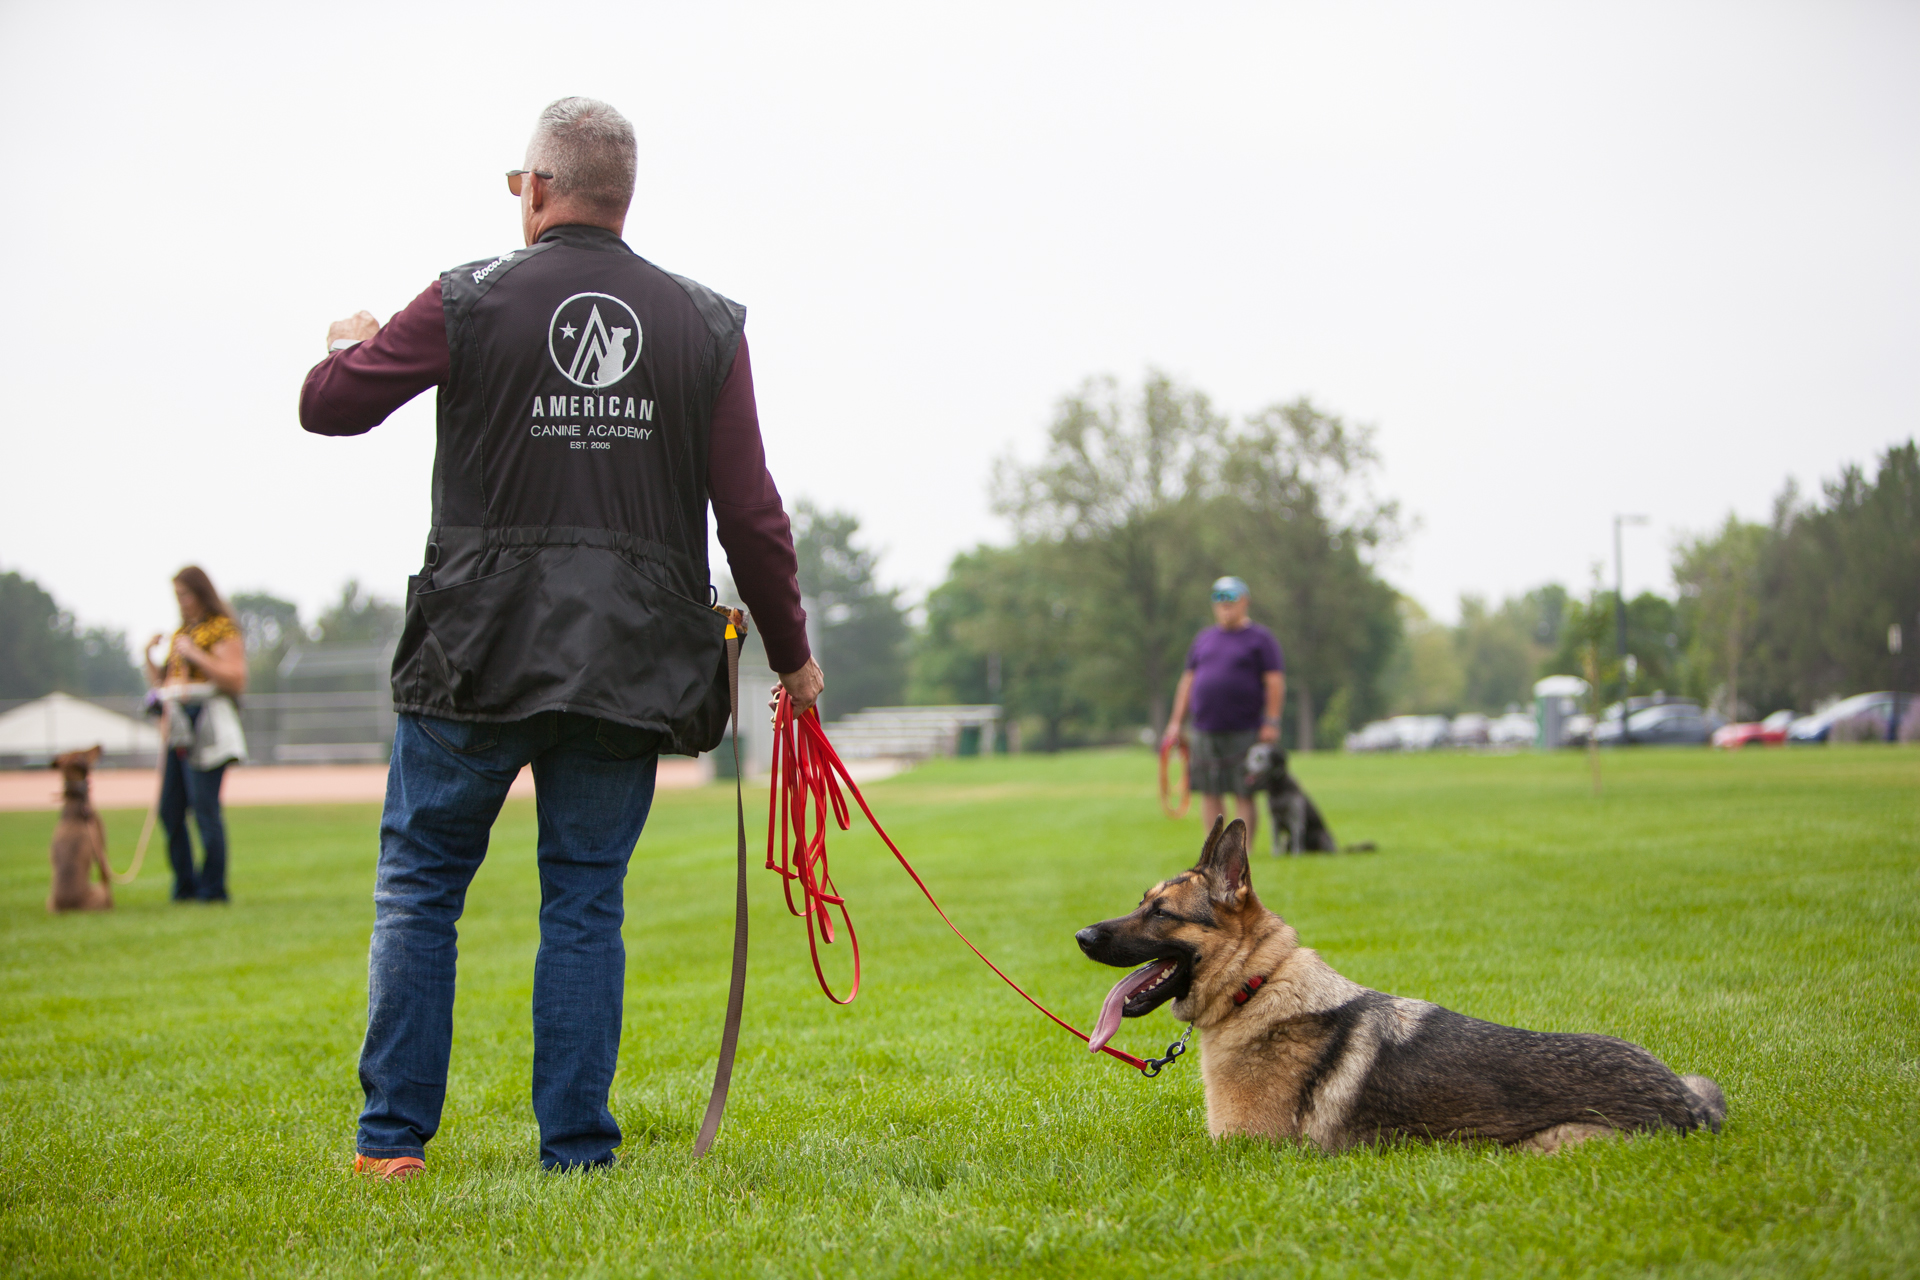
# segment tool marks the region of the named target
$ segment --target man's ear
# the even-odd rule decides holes
[[[1246,824],[1238,817],[1228,824],[1223,817],[1217,820],[1195,869],[1207,877],[1214,899],[1221,900],[1236,897],[1249,881],[1249,844]]]

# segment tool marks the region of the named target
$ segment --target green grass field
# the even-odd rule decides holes
[[[626,1036],[613,1107],[628,1135],[616,1170],[582,1177],[541,1174],[527,1093],[536,894],[532,803],[510,805],[469,899],[448,1113],[424,1179],[391,1187],[349,1177],[377,814],[371,806],[232,810],[233,907],[172,906],[159,854],[110,917],[46,917],[48,814],[0,814],[0,1265],[14,1275],[1091,1275],[1908,1275],[1920,1268],[1920,752],[1839,747],[1724,755],[1649,751],[1608,758],[1608,793],[1593,800],[1581,757],[1311,758],[1298,768],[1343,837],[1381,842],[1371,857],[1255,861],[1254,887],[1341,971],[1359,982],[1519,1026],[1618,1033],[1724,1085],[1733,1113],[1723,1134],[1590,1144],[1549,1159],[1483,1147],[1403,1147],[1330,1156],[1251,1141],[1209,1142],[1194,1058],[1152,1081],[1086,1052],[996,982],[942,927],[875,839],[858,832],[829,842],[866,954],[866,989],[851,1009],[831,1006],[814,991],[800,922],[785,917],[774,876],[754,870],[754,960],[734,1103],[711,1158],[690,1159],[724,1006],[731,895],[731,794],[718,788],[662,795],[629,874]],[[1191,863],[1201,831],[1158,816],[1147,753],[941,762],[868,789],[880,816],[974,940],[1060,1012],[1086,1026],[1115,974],[1078,957],[1072,930],[1130,907],[1146,883]],[[1157,1053],[1177,1029],[1165,1010],[1122,1028],[1122,1046]],[[126,865],[141,814],[107,815],[116,864]]]

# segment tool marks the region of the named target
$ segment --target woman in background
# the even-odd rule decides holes
[[[188,565],[172,579],[182,624],[172,637],[163,666],[155,667],[150,651],[165,637],[155,633],[142,653],[147,679],[163,710],[164,769],[159,812],[166,831],[174,879],[174,901],[227,902],[227,848],[219,795],[226,765],[245,756],[234,699],[247,685],[245,642],[231,612],[201,568]],[[205,855],[196,874],[186,819],[191,807]]]

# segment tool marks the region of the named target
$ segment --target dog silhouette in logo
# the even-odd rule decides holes
[[[607,386],[619,380],[625,372],[626,360],[626,343],[631,334],[630,328],[612,327],[610,331],[610,340],[601,351],[594,386]]]
[[[582,385],[601,387],[612,385],[621,379],[627,370],[628,360],[626,345],[634,330],[623,327],[609,328],[602,319],[599,308],[595,305],[590,312],[568,371],[568,376]],[[590,382],[588,378],[589,368],[593,370]]]

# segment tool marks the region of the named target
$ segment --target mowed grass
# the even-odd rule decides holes
[[[865,950],[864,992],[851,1008],[832,1007],[814,989],[801,923],[785,916],[774,876],[752,872],[754,957],[734,1100],[712,1156],[690,1158],[723,1014],[732,890],[731,792],[663,793],[628,875],[626,1038],[612,1105],[628,1136],[615,1171],[581,1177],[542,1174],[528,1098],[536,894],[532,803],[509,805],[468,902],[448,1111],[423,1180],[385,1187],[350,1177],[377,810],[361,806],[232,810],[233,906],[172,906],[159,850],[111,916],[46,917],[48,814],[0,814],[0,1268],[17,1275],[1287,1275],[1906,1275],[1920,1267],[1920,912],[1920,753],[1891,747],[1714,754],[1649,750],[1607,757],[1607,794],[1592,799],[1581,757],[1307,758],[1297,766],[1343,838],[1379,840],[1375,856],[1255,861],[1255,888],[1342,972],[1362,983],[1529,1028],[1608,1031],[1722,1082],[1733,1112],[1724,1133],[1591,1144],[1549,1159],[1480,1146],[1408,1146],[1331,1156],[1249,1140],[1209,1141],[1195,1057],[1152,1081],[1087,1052],[1003,988],[946,932],[877,842],[862,831],[829,842]],[[1138,751],[938,763],[867,789],[881,817],[974,940],[1059,1011],[1086,1026],[1115,974],[1077,956],[1072,930],[1130,908],[1144,885],[1192,862],[1201,831],[1158,815],[1151,757]],[[1178,1029],[1164,1010],[1122,1028],[1123,1046],[1157,1053]],[[115,862],[126,865],[141,814],[108,814]],[[844,986],[844,943],[828,970]]]

